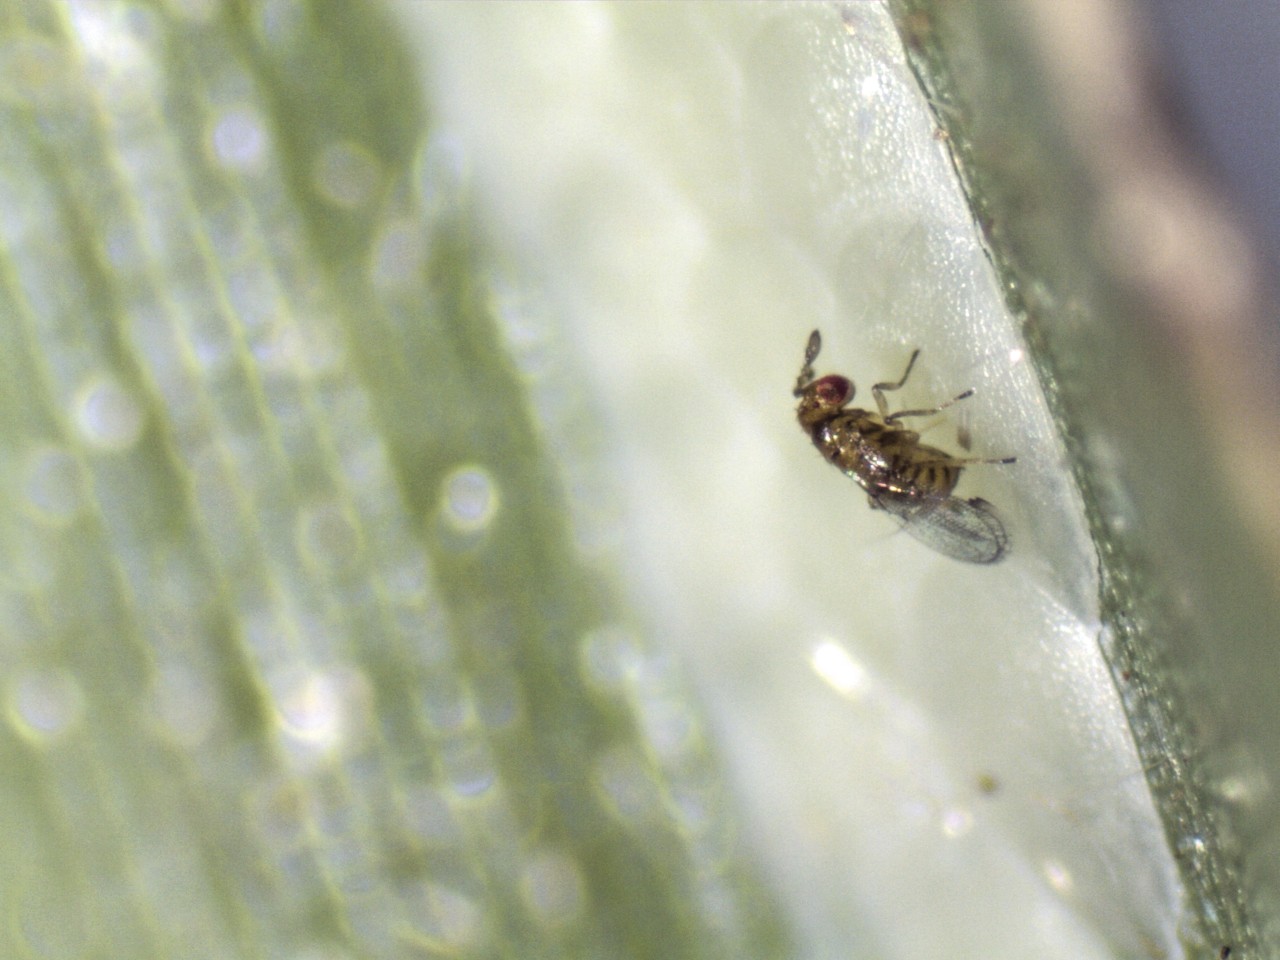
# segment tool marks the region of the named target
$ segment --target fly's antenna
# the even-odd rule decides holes
[[[815,329],[810,334],[806,347],[804,364],[797,379],[793,392],[793,396],[800,396],[804,389],[814,378],[813,362],[819,354],[822,344],[820,331]]]

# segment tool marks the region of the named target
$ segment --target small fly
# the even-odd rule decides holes
[[[960,458],[920,442],[920,435],[902,425],[904,419],[933,415],[974,393],[971,389],[933,408],[902,410],[891,414],[884,393],[902,388],[921,352],[915,349],[899,381],[876,383],[871,389],[879,413],[847,406],[855,394],[854,382],[838,373],[815,378],[813,363],[821,349],[821,333],[815,329],[808,339],[804,362],[792,394],[798,398],[797,420],[826,459],[867,491],[871,507],[889,513],[915,538],[941,554],[966,562],[993,563],[1005,556],[1009,542],[1005,529],[990,503],[980,498],[959,499],[952,494],[964,467],[973,464],[1010,464],[1017,458]]]

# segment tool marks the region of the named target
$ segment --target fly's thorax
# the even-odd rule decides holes
[[[820,423],[813,431],[813,440],[826,459],[869,491],[879,488],[892,472],[892,459],[879,440],[888,428],[877,417],[864,409],[844,410]]]

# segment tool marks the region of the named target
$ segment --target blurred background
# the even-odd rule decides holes
[[[1280,954],[1280,606],[1277,262],[1275,12],[1265,4],[914,1],[762,4],[426,3],[409,0],[12,0],[0,4],[0,324],[0,482],[0,952],[13,957],[379,957],[1250,958]],[[959,494],[989,498],[1011,534],[1010,557],[989,569],[957,563],[902,535],[814,451],[794,422],[791,390],[813,328],[824,332],[819,371],[851,375],[863,401],[921,348],[902,406],[925,407],[972,387],[975,397],[928,426],[928,443],[1019,462],[967,470]]]

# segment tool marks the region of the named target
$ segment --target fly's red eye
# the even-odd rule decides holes
[[[829,375],[816,381],[814,385],[815,394],[824,406],[839,406],[851,399],[853,392],[853,384],[848,378],[838,375]]]

